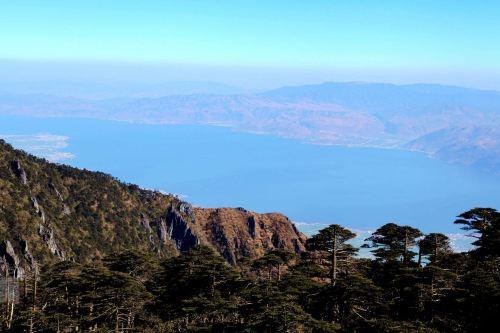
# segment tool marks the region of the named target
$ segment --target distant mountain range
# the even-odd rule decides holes
[[[156,124],[197,124],[227,126],[239,131],[271,134],[321,144],[374,147],[420,151],[446,161],[474,166],[500,173],[500,92],[479,90],[457,87],[426,84],[402,85],[354,82],[350,83],[331,83],[283,88],[255,94],[227,93],[167,94],[162,97],[127,98],[94,100],[42,95],[0,95],[0,113],[32,116],[85,117]]]
[[[32,82],[16,82],[0,81],[0,94],[17,95],[37,94],[97,100],[102,99],[141,98],[152,98],[173,95],[208,94],[239,94],[248,92],[248,90],[242,88],[214,82],[190,81],[174,81],[161,83],[127,82],[116,82],[112,83],[80,81]]]

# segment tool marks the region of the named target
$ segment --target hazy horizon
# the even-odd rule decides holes
[[[202,140],[219,135],[213,125],[227,127],[236,133],[227,137],[236,138],[248,133],[255,150],[264,150],[274,137],[291,141],[275,149],[301,150],[302,143],[331,146],[321,150],[323,155],[313,155],[316,163],[325,163],[325,176],[334,179],[338,175],[330,173],[327,155],[334,151],[341,164],[338,174],[350,168],[352,153],[360,164],[379,166],[380,173],[371,173],[370,167],[346,174],[344,179],[350,184],[370,174],[369,181],[382,183],[372,189],[391,197],[391,169],[401,162],[402,183],[421,177],[420,182],[451,174],[444,198],[459,193],[450,186],[468,180],[471,191],[486,188],[488,182],[497,182],[500,169],[500,134],[498,130],[500,103],[500,45],[496,43],[500,29],[500,3],[493,1],[422,1],[412,4],[395,1],[369,1],[345,3],[325,0],[256,2],[232,1],[122,1],[118,3],[91,0],[86,2],[58,3],[31,1],[3,4],[4,19],[0,23],[0,116],[20,116],[25,128],[42,121],[36,117],[63,118],[68,124],[76,118],[129,122],[140,128],[143,124],[193,126],[208,133]],[[66,146],[73,135],[62,126],[55,132],[17,130],[13,132],[6,123],[1,134],[9,138],[18,138],[20,144],[34,136],[49,139],[49,152],[55,160],[71,161],[74,152],[60,152],[50,147]],[[255,178],[272,182],[268,173],[280,173],[289,184],[302,177],[314,165],[295,170],[290,180],[286,168],[255,170]],[[396,204],[417,210],[422,199],[429,196],[424,187],[409,192],[408,201]],[[311,199],[320,192],[322,181],[313,177],[295,189],[308,188]],[[90,128],[82,141],[98,155],[108,137],[96,144]],[[273,209],[241,190],[239,204]],[[234,203],[223,196],[233,197],[236,189],[219,189],[220,203]],[[201,134],[180,131],[179,145]],[[185,168],[175,175],[197,181],[200,169],[184,175]],[[353,197],[360,195],[370,187],[360,182],[353,190]],[[133,142],[126,142],[128,156],[141,155],[142,149],[133,150]],[[127,176],[134,172],[119,164],[114,174]],[[236,149],[220,140],[215,152]],[[264,145],[252,137],[255,133],[270,135]],[[214,195],[210,191],[200,194],[200,202],[207,203]],[[369,154],[382,148],[391,151],[371,159]],[[153,173],[151,182],[162,176],[161,168]],[[245,172],[246,164],[230,172],[237,174]],[[487,181],[479,182],[477,176],[487,171]],[[419,160],[424,172],[412,166]],[[449,171],[456,167],[467,171],[456,173]],[[446,213],[458,213],[459,204]],[[315,214],[306,210],[300,219]],[[496,200],[499,196],[492,190],[490,199]],[[248,166],[255,168],[259,163],[249,161]],[[356,210],[348,205],[337,210]],[[296,205],[300,200],[292,198],[289,204]],[[220,179],[222,183],[231,178],[230,174]],[[367,197],[361,200],[367,206],[371,199]],[[217,159],[207,157],[207,161],[216,164]],[[104,131],[116,126],[111,121]],[[288,213],[287,206],[275,205]],[[427,161],[431,156],[440,162]],[[464,200],[463,193],[454,198]],[[48,149],[44,143],[38,149]]]
[[[473,78],[466,74],[460,74],[443,71],[423,72],[418,71],[402,73],[396,70],[386,69],[381,70],[371,69],[329,68],[310,67],[246,66],[231,66],[196,64],[182,64],[97,61],[65,61],[47,60],[43,61],[0,59],[0,71],[3,75],[0,79],[0,92],[5,91],[1,86],[29,84],[81,84],[122,85],[204,83],[222,84],[248,92],[254,92],[274,89],[286,86],[297,86],[335,82],[348,83],[352,82],[369,83],[382,83],[398,85],[425,84],[431,84],[462,87],[471,89],[500,91],[500,74],[486,73],[475,74]],[[484,79],[491,75],[492,79]]]
[[[141,82],[204,81],[218,82],[251,90],[325,82],[365,81],[401,84],[421,82],[500,90],[500,45],[496,42],[500,26],[500,3],[493,1],[474,2],[470,1],[420,1],[417,5],[396,1],[347,3],[318,0],[313,2],[289,1],[257,2],[249,5],[241,1],[220,2],[212,1],[183,2],[150,0],[139,3],[132,1],[111,2],[87,1],[83,3],[57,3],[34,1],[3,3],[4,18],[0,23],[0,72],[4,82],[82,81],[103,83],[116,82]]]

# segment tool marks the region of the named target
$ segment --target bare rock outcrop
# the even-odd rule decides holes
[[[23,185],[27,185],[28,180],[27,177],[26,171],[23,168],[19,160],[15,160],[11,162],[11,167],[14,173],[20,180]]]
[[[177,250],[181,251],[185,251],[200,243],[198,238],[191,228],[191,224],[195,221],[189,221],[191,214],[190,210],[186,211],[184,208],[184,214],[180,209],[176,209],[176,207],[169,207],[166,214],[165,218],[167,225],[167,230],[169,238],[174,242]],[[187,207],[182,202],[179,207]]]
[[[20,265],[20,260],[19,256],[15,252],[14,248],[9,240],[4,240],[0,245],[0,269],[2,276],[6,273],[11,276],[18,278],[21,278],[24,274],[24,269]]]
[[[38,233],[41,238],[42,238],[49,250],[52,254],[62,259],[66,258],[65,257],[65,253],[60,248],[57,243],[55,238],[54,231],[50,228],[40,225],[38,229]]]
[[[30,252],[26,241],[22,239],[19,239],[13,242],[5,240],[0,243],[0,273],[3,277],[6,273],[14,278],[23,279],[26,273],[37,269],[37,264],[33,256]]]
[[[20,239],[19,243],[21,248],[21,252],[27,265],[27,269],[32,270],[37,268],[35,259],[34,258],[30,251],[28,246],[28,242],[22,239]]]
[[[33,196],[30,199],[32,205],[35,211],[35,212],[40,218],[43,224],[44,223],[46,222],[45,213],[43,209],[38,202],[37,198]]]
[[[278,213],[260,214],[237,208],[223,208],[213,209],[195,208],[194,213],[196,220],[196,232],[199,236],[202,243],[208,244],[213,246],[231,263],[235,263],[246,257],[253,258],[257,258],[263,255],[269,250],[277,248],[285,249],[292,252],[299,253],[305,250],[305,245],[306,237],[298,231],[291,221],[283,215]]]
[[[64,199],[60,191],[59,191],[54,183],[50,182],[49,184],[49,188],[54,192],[58,199],[62,202],[64,201]]]

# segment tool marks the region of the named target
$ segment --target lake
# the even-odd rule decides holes
[[[326,224],[337,223],[356,229],[367,231],[388,222],[413,225],[427,232],[435,231],[453,233],[459,230],[452,222],[457,214],[476,206],[500,207],[500,177],[461,166],[447,164],[421,154],[407,151],[313,145],[278,137],[235,132],[227,128],[207,126],[165,125],[149,125],[97,120],[56,118],[33,118],[0,116],[0,134],[15,146],[42,156],[51,156],[73,166],[109,173],[124,181],[155,189],[177,194],[196,205],[207,207],[239,206],[260,212],[280,211],[296,222],[301,230],[309,234]]]

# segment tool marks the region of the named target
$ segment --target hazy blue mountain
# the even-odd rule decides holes
[[[456,163],[459,163],[493,171],[500,171],[500,129],[497,127],[473,127],[449,128],[437,131],[421,137],[404,145],[408,149],[426,152],[432,156],[440,159]]]
[[[258,94],[210,94],[204,93],[167,95],[160,97],[137,97],[126,90],[122,91],[128,98],[95,100],[57,97],[45,95],[0,95],[0,113],[14,115],[57,116],[85,117],[153,124],[194,124],[226,126],[240,131],[271,134],[315,143],[336,145],[393,148],[423,151],[443,160],[471,165],[496,171],[500,171],[500,166],[496,157],[500,147],[498,131],[488,129],[500,127],[500,92],[471,89],[458,87],[426,84],[400,85],[374,83],[326,83],[322,84],[282,88]],[[476,128],[461,138],[457,131],[463,128]],[[180,91],[187,87],[180,85],[176,89]]]
[[[21,82],[12,82],[0,81],[0,94],[23,95],[50,95],[60,97],[68,97],[88,99],[108,99],[139,98],[150,97],[150,98],[174,95],[209,94],[238,94],[245,93],[246,89],[215,82],[187,81],[178,81],[154,83],[134,82],[111,82],[107,83],[88,81],[73,81]]]
[[[380,113],[386,115],[403,114],[410,115],[419,115],[458,109],[470,110],[500,114],[500,92],[479,90],[460,87],[429,84],[398,85],[381,83],[334,83],[330,82],[321,84],[291,87],[285,87],[263,93],[262,95],[278,101],[293,102],[301,102],[332,103],[355,109],[362,110],[372,113]]]

